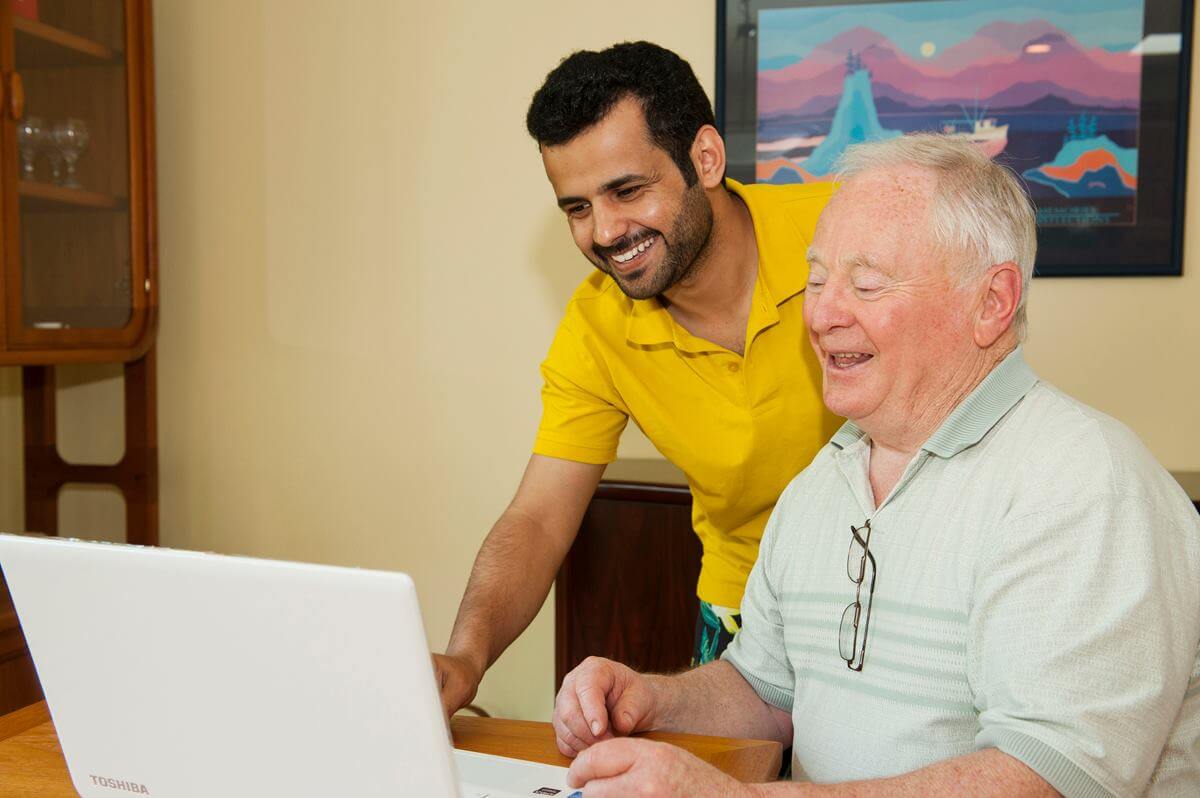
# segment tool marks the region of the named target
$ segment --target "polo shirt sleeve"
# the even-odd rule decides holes
[[[591,464],[606,464],[615,460],[620,437],[628,420],[628,413],[613,384],[610,372],[584,336],[568,323],[569,317],[560,325],[541,370],[544,382],[542,392],[543,413],[533,448],[535,454]]]
[[[781,498],[766,525],[758,557],[751,571],[741,606],[741,628],[721,657],[736,669],[764,702],[784,711],[792,712],[796,679],[785,649],[783,621],[779,600],[772,577],[777,528],[786,522],[785,501]]]
[[[1138,495],[1094,495],[1073,499],[1004,522],[978,560],[969,620],[969,666],[979,718],[978,748],[996,748],[1020,760],[1066,796],[1137,796],[1143,794],[1181,707],[1195,665],[1200,627],[1196,529]]]

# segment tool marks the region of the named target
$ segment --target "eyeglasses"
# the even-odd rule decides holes
[[[869,518],[861,527],[850,527],[851,537],[847,559],[847,575],[856,586],[855,600],[846,607],[843,613],[839,630],[839,654],[850,669],[861,672],[864,664],[868,629],[876,574],[876,562],[869,550],[871,527]],[[861,599],[862,588],[869,560],[871,575],[865,613]]]

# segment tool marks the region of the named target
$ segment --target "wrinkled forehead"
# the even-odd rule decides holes
[[[937,177],[931,170],[915,166],[892,166],[866,170],[844,181],[841,188],[836,196],[845,195],[862,203],[866,198],[875,200],[874,211],[887,213],[889,217],[900,217],[924,210],[931,204],[937,185]]]
[[[928,170],[906,167],[893,167],[865,171],[844,182],[824,210],[816,227],[812,251],[820,260],[841,259],[867,260],[894,259],[906,251],[921,250],[931,245],[930,212],[937,178]]]

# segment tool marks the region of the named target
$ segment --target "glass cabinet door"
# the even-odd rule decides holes
[[[4,94],[16,158],[4,161],[14,174],[5,183],[16,186],[16,230],[6,230],[6,303],[9,346],[43,348],[119,343],[128,337],[146,280],[144,255],[133,245],[138,205],[143,201],[131,173],[142,166],[131,162],[132,135],[139,136],[142,108],[131,109],[130,51],[127,3],[122,0],[0,0],[11,4],[13,70]],[[5,225],[13,223],[14,215],[8,212]]]

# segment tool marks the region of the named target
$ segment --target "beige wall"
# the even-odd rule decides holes
[[[475,551],[516,485],[538,416],[538,368],[563,303],[588,268],[572,247],[522,123],[526,104],[543,75],[568,51],[633,37],[656,40],[688,56],[707,87],[712,88],[714,19],[710,4],[684,0],[590,4],[527,0],[515,3],[292,0],[158,0],[156,14],[161,249],[163,306],[159,361],[162,536],[165,545],[411,571],[421,592],[431,644],[443,646]],[[1037,280],[1032,293],[1030,359],[1043,376],[1130,424],[1169,468],[1200,470],[1200,372],[1200,242],[1196,201],[1189,210],[1187,275],[1181,279]],[[545,611],[487,679],[479,700],[496,714],[545,718],[552,708],[552,614]],[[92,461],[111,457],[120,385],[102,368],[63,370],[70,418],[63,421],[64,447]],[[0,525],[20,526],[19,375],[0,369]],[[109,538],[120,522],[110,494],[73,496],[63,512],[72,529]],[[631,455],[653,452],[636,434],[624,446]],[[1188,182],[1194,197],[1200,185],[1195,157]]]

